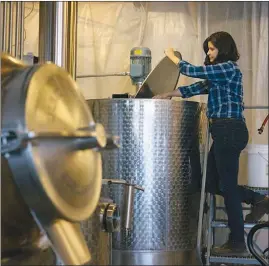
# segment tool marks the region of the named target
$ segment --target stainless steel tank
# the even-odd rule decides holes
[[[42,247],[37,245],[46,235],[54,251],[66,265],[81,265],[87,263],[91,257],[78,224],[92,215],[99,201],[102,183],[101,160],[100,149],[117,147],[113,138],[107,138],[102,126],[95,123],[87,105],[75,82],[66,71],[51,63],[40,65],[27,66],[20,61],[2,52],[1,57],[1,85],[3,92],[1,99],[1,160],[5,160],[2,178],[5,182],[5,186],[2,192],[5,207],[1,213],[1,220],[5,234],[2,238],[2,250],[3,259],[9,264],[16,264],[14,255],[21,255],[19,251],[27,247],[29,257],[38,255]],[[10,223],[10,221],[17,221],[17,223]],[[25,263],[21,257],[20,262]]]
[[[195,102],[147,99],[101,99],[87,101],[96,122],[102,123],[107,133],[120,136],[120,149],[102,152],[103,162],[103,178],[122,179],[141,186],[145,189],[144,193],[136,193],[134,200],[134,212],[132,229],[128,236],[123,228],[124,221],[122,219],[121,232],[113,234],[112,247],[113,247],[112,260],[112,265],[170,265],[197,264],[195,254],[198,214],[200,197],[198,192],[201,174],[200,157],[206,123],[205,122],[205,105]],[[123,210],[124,200],[123,187],[115,186],[111,191],[111,197]]]

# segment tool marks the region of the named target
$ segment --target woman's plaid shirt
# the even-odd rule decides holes
[[[243,110],[244,110],[243,95],[242,74],[237,64],[231,61],[226,62],[213,65],[201,66],[195,66],[187,62],[182,60],[179,64],[180,73],[190,77],[204,79],[204,81],[200,81],[188,86],[178,87],[181,93],[183,98],[188,98],[195,95],[208,94],[208,105],[207,116],[210,118],[239,118],[244,119]]]

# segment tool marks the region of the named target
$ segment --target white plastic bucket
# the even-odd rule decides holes
[[[243,172],[241,168],[240,172],[246,174],[247,181],[247,185],[251,187],[255,187],[268,188],[268,145],[249,144],[243,151],[241,155],[240,161],[242,162],[244,159],[244,165],[240,164],[240,168],[244,167]],[[243,157],[247,157],[248,158],[243,158]]]

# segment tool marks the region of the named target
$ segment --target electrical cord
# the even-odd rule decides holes
[[[33,11],[35,6],[35,2],[34,1],[31,9],[31,11],[23,18],[25,19],[30,16]]]
[[[264,120],[261,127],[258,129],[258,133],[261,134],[263,133],[264,128],[266,124],[269,119],[269,115],[267,115],[267,116]]]

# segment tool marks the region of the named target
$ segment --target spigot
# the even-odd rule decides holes
[[[124,225],[125,231],[127,236],[129,236],[131,228],[132,228],[133,213],[134,197],[134,193],[135,189],[138,190],[144,191],[144,188],[135,184],[128,183],[127,181],[120,179],[103,179],[102,182],[103,185],[120,184],[125,185],[124,209],[123,214]]]
[[[134,184],[126,184],[125,191],[125,201],[124,199],[125,206],[123,214],[124,214],[124,227],[126,232],[126,236],[128,237],[131,229],[132,229],[133,214],[134,200],[134,193],[135,189],[139,190],[144,191],[144,188],[141,187]]]

